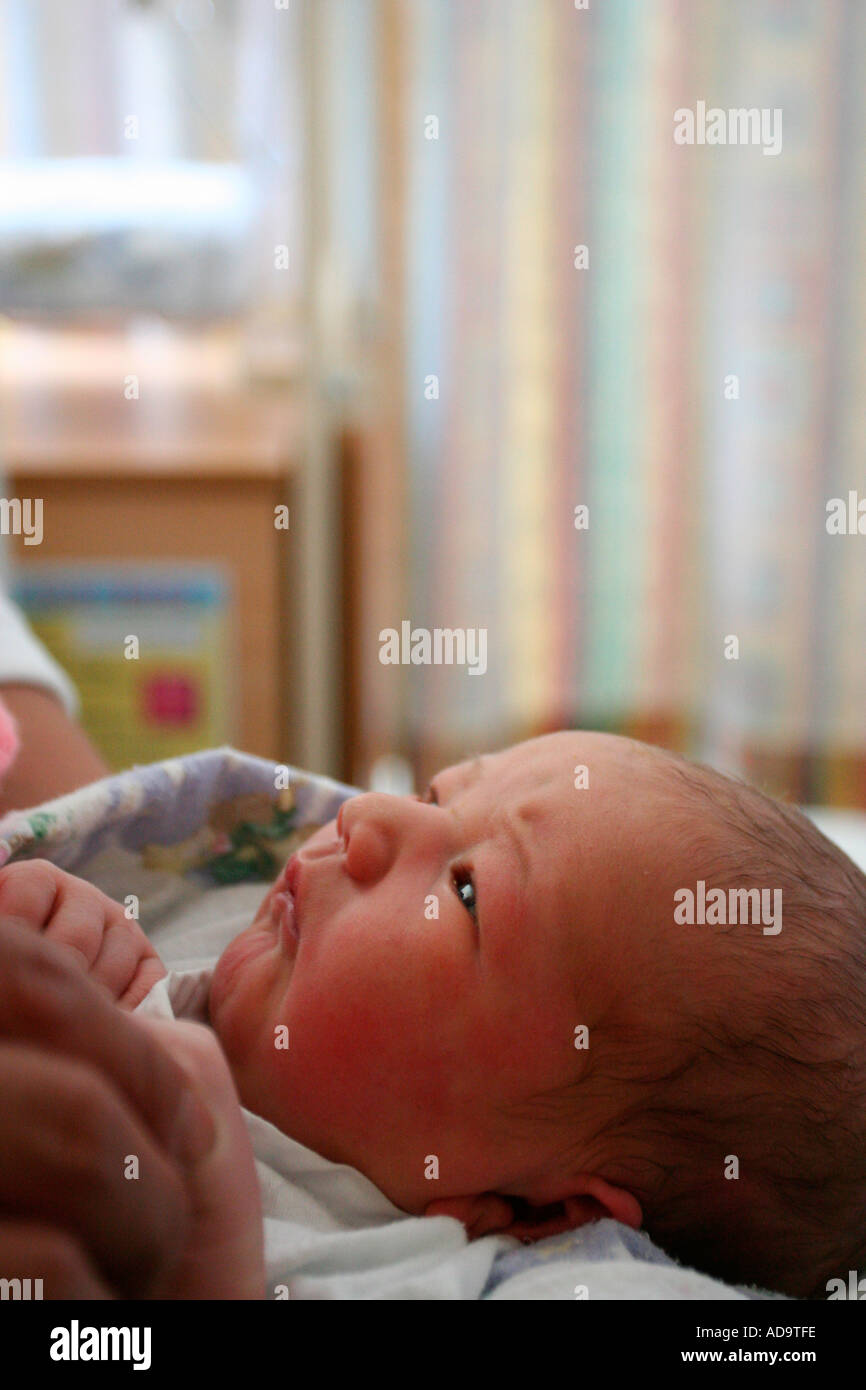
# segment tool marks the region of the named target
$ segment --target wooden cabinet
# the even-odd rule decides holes
[[[244,384],[238,366],[240,345],[231,333],[180,336],[165,330],[123,337],[91,332],[52,332],[6,325],[0,331],[0,463],[9,496],[43,498],[44,536],[40,545],[25,545],[18,535],[7,540],[20,567],[39,561],[205,561],[223,565],[231,579],[235,717],[228,741],[259,756],[304,764],[291,699],[298,628],[295,543],[296,499],[303,434],[297,390],[290,384],[258,389]],[[275,526],[275,508],[288,506],[289,530]]]

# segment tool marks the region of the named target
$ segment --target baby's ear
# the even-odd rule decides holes
[[[641,1206],[633,1194],[626,1189],[611,1184],[601,1178],[593,1176],[581,1176],[573,1186],[582,1194],[582,1198],[596,1202],[600,1210],[591,1219],[602,1219],[606,1216],[634,1229],[640,1229],[643,1219]]]
[[[453,1216],[465,1226],[470,1241],[488,1234],[505,1231],[513,1220],[513,1209],[510,1200],[493,1193],[485,1193],[478,1196],[454,1197],[434,1200],[426,1206],[424,1216]]]
[[[425,1216],[446,1215],[456,1217],[466,1228],[470,1240],[492,1233],[508,1234],[529,1243],[608,1217],[636,1229],[642,1225],[642,1210],[631,1193],[594,1176],[581,1175],[569,1184],[571,1190],[558,1200],[542,1205],[518,1198],[489,1193],[474,1197],[459,1197],[437,1200],[427,1205]]]

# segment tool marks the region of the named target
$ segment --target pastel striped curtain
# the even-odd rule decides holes
[[[402,753],[421,778],[442,762],[558,726],[604,727],[655,739],[756,777],[797,799],[866,804],[866,536],[827,534],[827,502],[865,494],[866,298],[866,6],[855,0],[591,0],[585,10],[570,0],[295,0],[286,9],[254,0],[204,6],[114,4],[112,0],[5,0],[0,25],[0,153],[11,157],[122,152],[119,120],[137,91],[159,153],[244,162],[268,196],[255,263],[276,240],[292,246],[292,283],[314,303],[323,359],[317,387],[329,428],[351,423],[363,438],[356,510],[343,521],[361,560],[353,596],[353,765],[344,772],[362,782],[381,752]],[[416,628],[486,629],[488,669],[382,665],[378,632],[407,620]],[[674,143],[674,112],[699,106],[782,112],[782,147]],[[321,196],[319,245],[304,245],[307,209]],[[316,62],[299,76],[302,46],[313,31]],[[309,139],[300,92],[316,109],[315,140]],[[272,278],[263,277],[263,313],[273,296]],[[588,529],[574,526],[577,507],[588,508]]]
[[[653,738],[762,779],[773,789],[807,799],[866,800],[865,538],[827,535],[826,501],[863,485],[864,181],[866,10],[854,0],[779,4],[769,0],[607,0],[582,11],[568,0],[409,0],[400,7],[405,90],[401,192],[406,247],[404,392],[411,523],[405,587],[395,591],[390,626],[487,628],[489,668],[483,677],[449,666],[380,667],[372,630],[364,638],[366,692],[401,690],[394,743],[425,774],[442,761],[560,726],[601,727]],[[674,143],[674,112],[705,107],[782,110],[783,149]],[[575,507],[588,506],[589,528],[575,529]]]

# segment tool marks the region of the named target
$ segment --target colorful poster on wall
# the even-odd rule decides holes
[[[16,577],[11,590],[37,635],[74,681],[81,699],[81,723],[114,770],[234,741],[233,696],[228,677],[233,665],[230,624],[230,580],[220,567],[188,564],[144,565],[34,563]]]

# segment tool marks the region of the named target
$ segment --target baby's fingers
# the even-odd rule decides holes
[[[143,1001],[155,984],[167,974],[166,969],[159,957],[155,955],[141,960],[131,981],[123,993],[116,1001],[119,1007],[132,1012]]]
[[[123,909],[92,886],[73,879],[70,884],[60,883],[56,904],[43,933],[47,939],[62,947],[86,973],[93,974],[98,960],[103,950],[106,933],[118,925],[118,916],[122,929],[128,930],[130,924],[123,916]]]
[[[115,905],[103,929],[100,948],[88,971],[92,978],[107,988],[112,998],[126,1007],[133,1007],[143,999],[151,986],[166,973],[156,952],[137,923],[124,917],[121,909]],[[141,966],[145,967],[143,979],[150,981],[143,990],[138,976]],[[129,998],[134,998],[135,1002],[130,1005]]]
[[[0,870],[0,914],[31,930],[41,930],[50,918],[53,912],[62,874],[61,870],[46,860],[39,859],[8,864]]]

